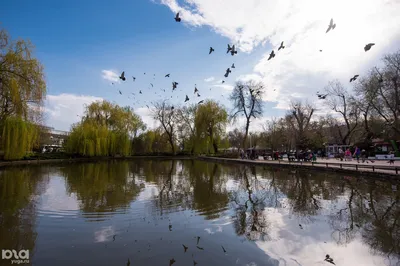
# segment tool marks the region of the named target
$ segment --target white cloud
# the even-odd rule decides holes
[[[158,127],[159,123],[153,118],[151,109],[147,108],[148,107],[140,107],[142,108],[137,108],[134,110],[136,114],[137,114],[142,118],[143,122],[147,125],[147,129],[154,129]],[[151,108],[151,106],[149,107]]]
[[[104,99],[98,97],[85,95],[66,94],[64,93],[59,95],[47,95],[45,105],[45,111],[47,119],[47,125],[51,126],[58,130],[64,130],[69,131],[72,124],[80,121],[80,117],[83,113],[85,108],[85,104],[87,105],[95,101],[100,101]]]
[[[234,87],[233,85],[225,84],[216,84],[212,85],[212,87],[219,88],[221,88],[225,90],[230,92],[231,91],[232,91]]]
[[[211,82],[215,80],[215,78],[214,77],[210,77],[203,80],[206,82]]]
[[[260,0],[230,0],[228,6],[225,0],[186,0],[184,7],[179,5],[176,0],[161,0],[162,3],[170,7],[173,12],[181,11],[183,21],[187,24],[193,26],[209,26],[217,33],[229,39],[231,43],[236,44],[240,51],[250,53],[256,48],[268,44],[272,46],[262,57],[254,67],[252,75],[256,74],[261,77],[267,88],[267,92],[264,96],[264,100],[277,102],[276,109],[287,109],[290,100],[297,99],[307,100],[311,102],[317,102],[316,91],[322,90],[329,80],[338,79],[348,86],[348,79],[355,74],[363,75],[369,69],[378,63],[383,54],[396,51],[400,37],[400,25],[399,20],[400,0],[361,0],[347,1],[343,0],[333,1],[307,0],[301,1],[290,0],[284,1]],[[336,22],[336,28],[328,33],[325,33],[331,17]],[[370,42],[377,43],[370,51],[364,53],[363,46]],[[271,49],[276,51],[276,57],[267,61]],[[277,51],[280,41],[284,41],[285,49]]]
[[[102,70],[102,78],[109,81],[113,82],[120,83],[119,75],[115,72],[117,71],[109,70]]]

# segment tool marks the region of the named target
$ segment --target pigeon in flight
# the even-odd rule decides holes
[[[145,75],[146,75],[145,71],[144,74]]]
[[[326,261],[330,263],[335,265],[335,263],[334,263],[332,258],[327,254],[325,260]]]
[[[181,22],[181,20],[180,15],[179,17],[180,12],[178,12],[175,17],[175,21],[177,22]]]
[[[198,92],[198,90],[196,86],[195,85],[194,93]]]
[[[333,21],[333,17],[330,21],[330,25],[329,23],[328,28],[326,31],[327,34],[330,30],[331,30],[335,29],[336,25]]]
[[[329,95],[327,94],[323,95],[321,94],[317,94],[319,99],[324,99]]]
[[[372,47],[373,45],[374,47],[375,43],[370,43],[366,45],[365,46],[364,48],[365,52],[369,51]]]
[[[124,70],[119,78],[124,81],[127,79],[125,77],[125,73]]]
[[[224,81],[223,79],[222,84],[226,82]]]
[[[185,102],[189,101],[189,98],[186,94]]]
[[[136,79],[136,78],[132,76],[134,82]]]
[[[229,45],[231,44],[228,44],[227,53],[229,53],[232,49],[233,48]]]
[[[231,68],[235,68],[234,62],[231,67]]]
[[[282,44],[285,42],[282,41],[279,48],[278,47],[278,51],[285,48],[286,47]]]
[[[230,72],[231,74],[231,71],[229,67],[226,71],[226,72],[224,76],[227,78],[229,74]]]
[[[200,95],[201,94],[197,93],[197,97],[200,97]]]
[[[351,82],[356,80],[359,76],[360,75],[353,75],[355,76],[351,78],[350,81]]]
[[[321,52],[322,52],[322,50],[318,50]]]
[[[269,56],[268,60],[269,60],[275,57],[275,54],[273,49]]]
[[[185,254],[186,252],[188,248],[188,247],[182,244],[182,245],[184,249]]]
[[[168,75],[165,75],[165,77],[170,77],[170,74],[166,74]]]
[[[178,83],[176,82],[172,82],[173,89],[174,91],[177,87]]]
[[[149,84],[153,87],[154,87],[152,83]]]
[[[210,54],[215,51],[214,48],[210,47],[209,54]]]
[[[233,45],[230,51],[232,56],[234,56],[234,54],[237,54],[237,50],[235,49],[235,45]]]
[[[139,93],[142,94],[142,91],[140,89]]]
[[[200,104],[201,104],[205,101],[203,100],[202,100],[197,103]]]
[[[119,92],[122,96],[122,93],[119,89]]]

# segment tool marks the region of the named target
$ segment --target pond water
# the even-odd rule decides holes
[[[29,250],[29,264],[34,265],[177,265],[334,265],[325,260],[327,253],[336,265],[398,265],[400,252],[400,184],[393,181],[381,181],[370,178],[360,178],[335,174],[277,169],[191,160],[133,160],[90,163],[80,163],[0,169],[0,250]],[[10,265],[15,258],[0,259],[0,265]]]

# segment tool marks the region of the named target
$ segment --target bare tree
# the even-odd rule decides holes
[[[164,101],[158,102],[154,104],[154,106],[153,111],[152,109],[154,119],[158,120],[160,122],[161,126],[164,130],[164,131],[168,138],[168,141],[171,147],[172,152],[175,154],[175,145],[176,133],[177,129],[176,116],[173,108],[165,99]]]
[[[246,142],[248,135],[250,124],[252,118],[258,118],[262,116],[263,109],[262,106],[262,98],[264,85],[261,82],[250,81],[246,82],[237,82],[229,98],[233,104],[233,112],[232,117],[235,122],[239,115],[244,115],[245,119],[246,117],[245,134],[243,140],[243,147],[246,148]]]
[[[299,100],[299,102],[291,102],[291,108],[286,116],[286,119],[292,130],[295,134],[294,136],[296,144],[296,148],[303,149],[307,148],[308,142],[307,132],[309,128],[311,119],[314,113],[315,109],[309,104],[303,104]]]
[[[340,125],[342,123],[338,122],[335,126],[341,139],[342,144],[347,145],[349,144],[352,136],[357,128],[358,124],[359,110],[356,105],[351,101],[351,97],[347,91],[339,81],[335,80],[330,82],[325,88],[326,91],[329,95],[325,103],[333,110],[341,115],[341,117],[344,121],[345,128]]]
[[[388,127],[393,131],[393,137],[400,138],[400,94],[399,90],[400,82],[400,49],[398,52],[387,55],[383,58],[384,67],[381,69],[375,68],[370,75],[368,85],[361,88],[361,91],[373,109],[385,122]]]

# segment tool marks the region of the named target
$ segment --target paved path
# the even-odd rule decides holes
[[[271,160],[267,160],[259,159],[255,160],[222,158],[210,157],[205,158],[209,158],[222,161],[231,162],[246,163],[246,162],[254,164],[276,165],[287,166],[291,165],[295,167],[313,168],[330,169],[334,171],[356,172],[361,173],[386,175],[396,176],[400,176],[400,162],[396,162],[390,165],[387,161],[388,160],[380,161],[375,160],[374,163],[370,162],[363,162],[357,163],[357,160],[349,161],[342,161],[334,159],[318,159],[317,162],[304,162],[300,161],[290,162],[286,159],[277,161]]]

